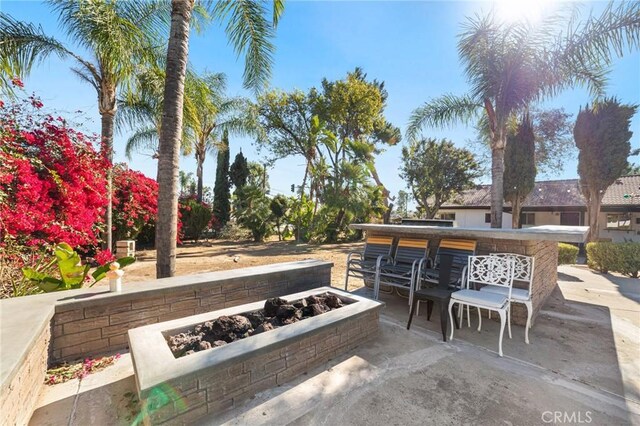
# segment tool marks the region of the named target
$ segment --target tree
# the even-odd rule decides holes
[[[169,101],[164,102],[161,133],[159,143],[159,160],[158,169],[159,197],[158,202],[159,218],[156,230],[157,261],[156,274],[158,278],[173,276],[175,272],[175,263],[178,195],[177,184],[184,98],[184,84],[188,58],[188,49],[191,15],[195,4],[194,0],[172,0],[171,27],[167,50],[167,60],[164,99]],[[267,18],[267,10],[263,3],[249,0],[224,0],[213,3],[212,17],[226,22],[225,30],[230,42],[238,53],[246,52],[244,79],[245,86],[252,88],[261,88],[269,77],[274,47],[271,41],[274,35],[274,29],[284,8],[283,0],[273,0],[272,23]]]
[[[482,115],[490,134],[492,160],[491,213],[492,219],[491,226],[499,229],[502,225],[504,156],[508,122],[511,117],[525,110],[532,103],[551,96],[566,88],[585,86],[595,95],[603,95],[606,70],[613,56],[622,56],[624,52],[640,46],[640,2],[611,3],[599,17],[591,15],[586,21],[577,23],[575,16],[559,15],[546,20],[535,26],[529,24],[525,21],[509,24],[498,22],[494,13],[470,19],[460,37],[458,48],[471,89],[467,95],[459,96],[448,94],[432,100],[413,111],[408,128],[408,136],[413,139],[424,125],[440,127],[457,122],[468,123],[477,119]]]
[[[313,110],[313,93],[306,94],[300,91],[295,91],[290,93],[274,90],[260,96],[253,108],[260,129],[258,141],[260,147],[266,147],[272,155],[272,161],[292,156],[299,155],[305,159],[305,171],[302,183],[299,190],[301,197],[305,192],[306,186],[313,164],[317,160],[319,139],[322,130],[318,119]],[[309,193],[309,198],[313,198],[313,194]]]
[[[397,198],[397,212],[402,218],[406,218],[408,215],[408,209],[409,195],[406,191],[402,190],[401,189],[398,193]]]
[[[117,110],[116,95],[119,88],[134,73],[137,64],[147,62],[152,48],[154,31],[162,27],[159,11],[160,3],[134,0],[118,2],[61,0],[51,3],[61,25],[75,45],[74,49],[43,33],[41,27],[17,21],[5,14],[0,13],[0,63],[11,69],[15,75],[23,76],[29,73],[33,65],[53,54],[73,61],[74,65],[71,69],[81,80],[93,86],[97,93],[99,111],[102,123],[102,151],[109,161],[113,163],[113,145],[114,119]],[[107,247],[112,250],[112,173],[110,168],[107,173],[109,199],[105,217],[106,225],[105,238]],[[75,52],[85,52],[89,54],[85,56]]]
[[[289,199],[285,196],[280,194],[271,199],[270,204],[270,208],[272,217],[274,221],[279,241],[282,241],[282,234],[281,227],[282,223],[286,216],[289,208]]]
[[[580,110],[574,129],[574,138],[579,151],[578,162],[578,173],[580,177],[581,192],[586,197],[590,231],[589,240],[596,240],[599,232],[598,219],[602,198],[606,189],[614,183],[624,172],[628,165],[627,159],[631,151],[630,139],[632,135],[630,128],[630,122],[638,106],[621,104],[614,98],[609,98]]]
[[[224,131],[240,134],[253,134],[254,127],[250,120],[246,117],[244,112],[247,102],[241,98],[230,98],[226,96],[226,78],[224,74],[206,74],[201,77],[187,75],[186,84],[186,95],[193,105],[193,110],[186,121],[189,137],[187,143],[195,155],[196,162],[197,196],[198,201],[202,202],[203,178],[203,166],[207,153],[216,151],[220,146],[220,139]]]
[[[271,232],[271,216],[270,201],[261,187],[252,184],[248,184],[235,190],[235,203],[234,210],[236,219],[238,224],[250,230],[255,242],[262,242]]]
[[[505,151],[505,164],[504,179],[507,183],[504,187],[504,200],[511,203],[512,211],[512,228],[516,229],[520,227],[520,215],[522,204],[534,187],[536,174],[535,157],[535,141],[534,130],[529,115],[525,114],[514,133],[509,134]]]
[[[402,150],[403,155],[400,176],[407,182],[407,186],[411,190],[418,205],[428,219],[433,218],[442,204],[448,201],[457,194],[473,185],[473,180],[480,176],[479,167],[470,151],[457,147],[451,142],[445,139],[438,141],[434,139],[412,140],[408,146],[404,146]]]
[[[220,147],[217,153],[217,158],[216,177],[214,187],[213,213],[220,227],[224,227],[230,219],[230,195],[229,164],[230,158],[229,149],[228,132],[224,131]]]
[[[236,190],[241,188],[245,186],[250,175],[250,171],[246,157],[245,158],[241,151],[236,155],[236,156],[232,165],[230,166],[229,175],[231,183],[233,184]]]
[[[179,173],[180,197],[186,197],[191,196],[195,194],[195,188],[196,184],[193,178],[193,172],[185,172],[181,170]]]
[[[629,163],[624,173],[624,175],[628,176],[631,175],[640,175],[640,164],[636,164],[629,161],[628,163]],[[640,148],[639,148],[632,151],[631,152],[629,157],[634,157],[640,155]]]

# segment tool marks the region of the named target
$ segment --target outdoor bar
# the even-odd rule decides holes
[[[526,255],[535,258],[535,268],[531,290],[533,311],[532,318],[533,323],[539,311],[557,284],[558,250],[558,242],[573,243],[585,243],[590,228],[582,226],[558,226],[554,225],[540,226],[521,229],[465,228],[451,227],[372,224],[351,224],[350,228],[364,231],[370,236],[385,236],[419,238],[428,238],[430,243],[429,256],[433,256],[440,240],[444,238],[459,239],[470,239],[478,241],[476,254],[483,255],[494,253],[512,253]],[[512,304],[512,323],[525,326],[527,317],[525,306],[518,304]]]

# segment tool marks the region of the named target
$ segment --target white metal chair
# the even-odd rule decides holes
[[[508,324],[509,337],[511,338],[510,315],[510,303],[514,272],[514,260],[508,257],[488,256],[472,256],[468,258],[466,289],[452,293],[448,308],[451,324],[453,324],[452,307],[457,303],[461,305],[473,306],[478,309],[479,322],[478,332],[481,328],[481,320],[480,309],[486,309],[499,312],[501,325],[499,339],[499,355],[503,357],[502,345],[505,323]],[[499,288],[503,288],[507,291],[507,295],[498,293],[470,289],[471,283]],[[453,340],[454,327],[451,327],[450,340]]]
[[[531,327],[532,307],[531,290],[535,264],[535,258],[517,254],[507,253],[494,253],[490,256],[505,258],[510,258],[514,260],[514,281],[519,281],[527,284],[527,288],[512,288],[510,302],[524,304],[527,309],[527,321],[525,329],[525,342],[529,345],[529,330]],[[481,288],[480,291],[485,291],[503,294],[506,294],[506,289],[502,287],[487,286]],[[489,311],[489,318],[491,318],[491,311]]]

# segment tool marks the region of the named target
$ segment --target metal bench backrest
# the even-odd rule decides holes
[[[467,286],[473,283],[489,286],[508,288],[508,297],[510,300],[514,276],[514,267],[515,261],[513,257],[483,256],[468,256],[467,282]]]
[[[437,267],[440,262],[439,255],[444,254],[452,256],[452,269],[461,271],[467,264],[469,257],[475,255],[477,241],[473,240],[444,239],[440,241],[435,261]]]
[[[430,240],[424,239],[400,238],[398,242],[394,259],[396,263],[413,264],[414,261],[419,260],[427,256],[429,241]]]
[[[523,255],[511,253],[493,253],[489,255],[504,258],[512,258],[514,261],[514,281],[520,281],[526,283],[530,295],[531,291],[531,288],[535,266],[535,258]]]
[[[367,260],[373,260],[377,259],[381,255],[391,255],[393,244],[394,237],[380,236],[373,236],[367,238],[364,249],[363,258]]]

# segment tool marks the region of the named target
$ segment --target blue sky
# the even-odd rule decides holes
[[[319,85],[322,78],[339,79],[359,65],[370,77],[385,81],[389,95],[386,117],[404,131],[411,111],[427,100],[445,93],[464,94],[468,88],[456,51],[457,35],[466,17],[493,8],[494,4],[487,2],[430,1],[420,2],[311,2],[289,1],[277,32],[275,61],[271,86],[285,90],[306,89]],[[27,91],[34,91],[41,96],[47,108],[70,112],[83,110],[86,130],[100,133],[100,124],[95,91],[88,85],[78,80],[69,70],[69,64],[52,57],[38,67],[25,82]],[[192,36],[190,46],[190,62],[197,71],[225,72],[228,76],[229,94],[251,96],[242,86],[243,59],[237,59],[219,24],[213,24],[202,34]],[[608,93],[624,102],[640,104],[640,53],[636,52],[615,61],[611,69]],[[0,9],[18,19],[41,24],[47,33],[65,41],[65,35],[58,29],[57,18],[45,3],[0,0]],[[288,193],[291,183],[299,184],[302,178],[302,160],[293,158],[278,162],[269,171],[272,193]],[[406,186],[398,175],[401,153],[401,145],[389,148],[377,158],[376,163],[383,182],[393,194]],[[581,105],[585,105],[590,99],[586,90],[572,90],[544,103],[545,107],[563,107],[575,117]],[[547,0],[523,3],[505,2],[495,5],[503,14],[553,10],[554,2]],[[461,125],[445,130],[426,130],[425,135],[431,137],[446,137],[461,146],[474,137],[473,129]],[[261,161],[250,139],[231,138],[231,159],[241,149],[250,160]],[[155,179],[156,161],[145,155],[136,155],[129,165]],[[577,176],[575,159],[567,162],[563,170],[543,178],[571,178]],[[215,158],[209,157],[205,163],[205,185],[213,186],[215,174]],[[127,137],[126,133],[117,135],[115,141],[116,161],[125,161],[124,146]],[[640,112],[634,117],[632,147],[640,147]],[[195,172],[195,162],[190,158],[182,157],[181,165],[182,170]],[[591,2],[584,8],[585,14],[592,6],[597,10],[602,8],[604,3]]]

